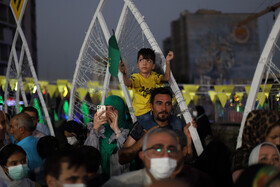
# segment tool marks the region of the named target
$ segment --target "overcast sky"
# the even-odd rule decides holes
[[[40,0],[36,2],[37,10],[37,36],[38,58],[38,76],[40,80],[72,79],[80,49],[92,18],[100,0]],[[208,9],[221,11],[224,13],[256,13],[276,3],[276,0],[134,0],[135,5],[144,17],[150,29],[158,43],[162,48],[162,42],[166,37],[170,36],[170,23],[174,20],[178,19],[182,11],[187,10],[193,13],[199,9]],[[109,29],[115,28],[123,5],[123,0],[107,0],[104,7],[103,15],[107,24]],[[272,26],[273,22],[273,12],[259,18],[260,46],[262,50]],[[274,14],[277,18],[278,11]]]

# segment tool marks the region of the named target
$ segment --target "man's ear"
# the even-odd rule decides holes
[[[153,111],[153,106],[151,102],[150,105],[151,111]]]
[[[54,177],[50,175],[46,175],[45,179],[46,181],[47,186],[50,187],[54,187],[55,185],[55,178]]]
[[[26,128],[22,126],[18,128],[20,132],[20,133],[24,133],[25,129]]]
[[[154,64],[153,62],[152,70],[154,70],[156,66],[155,62]]]
[[[139,154],[139,158],[143,161],[144,161],[144,153],[145,152],[141,151],[137,154]]]

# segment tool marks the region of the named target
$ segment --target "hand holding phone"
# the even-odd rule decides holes
[[[106,118],[106,111],[106,106],[104,105],[97,105],[97,115],[99,115],[102,111],[105,111],[105,112],[103,112],[103,114],[99,117],[103,118]]]

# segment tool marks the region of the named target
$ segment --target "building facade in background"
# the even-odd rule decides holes
[[[181,14],[179,19],[172,22],[171,25],[171,37],[166,39],[163,44],[165,53],[170,49],[174,50],[175,56],[174,63],[171,63],[173,75],[178,83],[213,84],[236,84],[247,83],[251,81],[255,71],[258,60],[260,55],[258,25],[257,20],[252,21],[246,24],[247,25],[238,26],[239,23],[252,14],[224,14],[220,12],[208,10],[200,10],[193,14],[186,11]]]
[[[16,30],[16,23],[14,17],[10,8],[10,0],[0,0],[0,75],[5,75],[8,63],[11,48],[13,40],[14,35]],[[28,45],[32,58],[34,67],[37,72],[37,44],[36,21],[36,0],[29,0],[27,4],[22,22],[21,26],[24,32]],[[17,42],[17,50],[20,54],[21,46],[22,46],[21,42]]]

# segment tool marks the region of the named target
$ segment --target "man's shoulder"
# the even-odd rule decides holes
[[[145,169],[141,169],[139,170],[130,172],[122,174],[122,175],[117,176],[113,177],[107,182],[102,186],[104,187],[108,187],[115,186],[113,187],[124,186],[131,186],[136,187],[145,186],[143,185],[146,172],[145,174]]]

